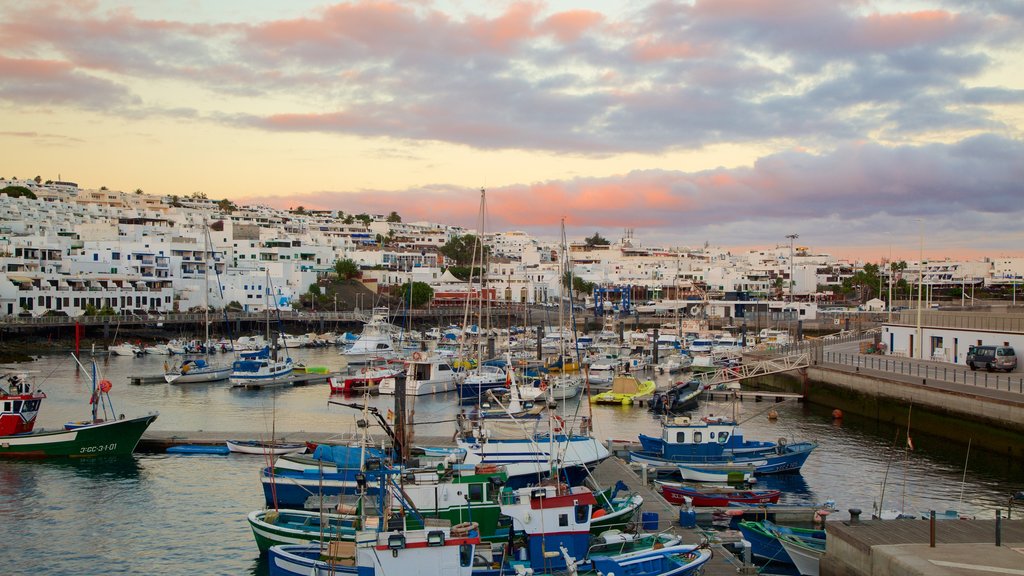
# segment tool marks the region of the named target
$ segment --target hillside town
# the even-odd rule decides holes
[[[475,230],[443,223],[403,221],[399,214],[350,214],[334,211],[241,206],[196,194],[182,197],[86,188],[67,182],[0,178],[0,316],[78,316],[86,314],[157,314],[192,310],[207,304],[213,308],[232,307],[254,313],[270,308],[297,309],[321,279],[337,273],[339,261],[355,263],[359,282],[378,294],[415,281],[432,288],[432,304],[481,294],[480,275],[454,274],[480,262],[462,261],[447,248],[476,234]],[[967,302],[982,291],[1002,288],[1015,299],[1016,285],[1024,276],[1024,258],[991,257],[975,261],[940,260],[920,262],[865,263],[845,261],[796,243],[796,234],[773,246],[743,251],[707,243],[698,247],[644,245],[627,229],[620,238],[608,241],[598,234],[568,243],[575,292],[566,291],[560,270],[561,243],[532,237],[521,231],[488,232],[482,236],[487,249],[484,296],[497,301],[548,306],[571,296],[580,306],[649,311],[655,306],[700,299],[724,303],[713,312],[729,317],[735,310],[728,303],[763,300],[813,316],[815,308],[840,303],[884,309],[890,302],[913,298],[920,277],[926,302],[941,293]],[[870,286],[861,277],[851,291],[850,281],[865,269],[873,272]],[[351,309],[354,303],[333,301],[329,305]]]

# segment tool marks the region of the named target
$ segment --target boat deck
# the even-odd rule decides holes
[[[326,383],[329,377],[338,377],[343,374],[335,372],[329,373],[293,373],[286,378],[278,380],[264,382],[260,381],[256,381],[232,385],[237,388],[252,389],[263,389],[294,386],[300,386],[319,383]]]

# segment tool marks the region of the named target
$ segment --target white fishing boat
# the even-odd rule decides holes
[[[415,352],[406,364],[405,379],[406,396],[415,396],[448,392],[456,389],[456,372],[448,360],[422,352]],[[380,381],[378,388],[380,394],[395,394],[396,387],[398,382],[397,378],[385,378]]]
[[[819,576],[820,559],[825,555],[825,542],[819,543],[787,534],[776,532],[775,534],[779,542],[789,555],[801,576]]]

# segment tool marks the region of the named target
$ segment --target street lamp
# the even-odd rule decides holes
[[[789,286],[788,295],[790,304],[793,304],[794,300],[794,241],[800,236],[797,234],[791,234],[786,236],[790,241],[790,263]],[[792,316],[792,308],[788,311]]]
[[[919,269],[918,288],[918,300],[916,320],[917,348],[917,357],[923,359],[923,338],[921,322],[923,284],[924,261],[923,258],[923,219],[917,219],[919,224],[919,235],[920,239],[918,269]]]

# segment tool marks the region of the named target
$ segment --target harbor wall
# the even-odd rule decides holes
[[[912,407],[913,430],[950,440],[961,445],[967,445],[969,441],[977,447],[1015,459],[1024,460],[1024,397],[1019,401],[992,398],[977,394],[957,392],[930,387],[925,383],[910,383],[816,366],[807,368],[806,402],[873,419],[879,422],[905,427]],[[783,375],[771,375],[750,380],[755,386],[790,391],[804,391],[804,382],[795,376]]]

